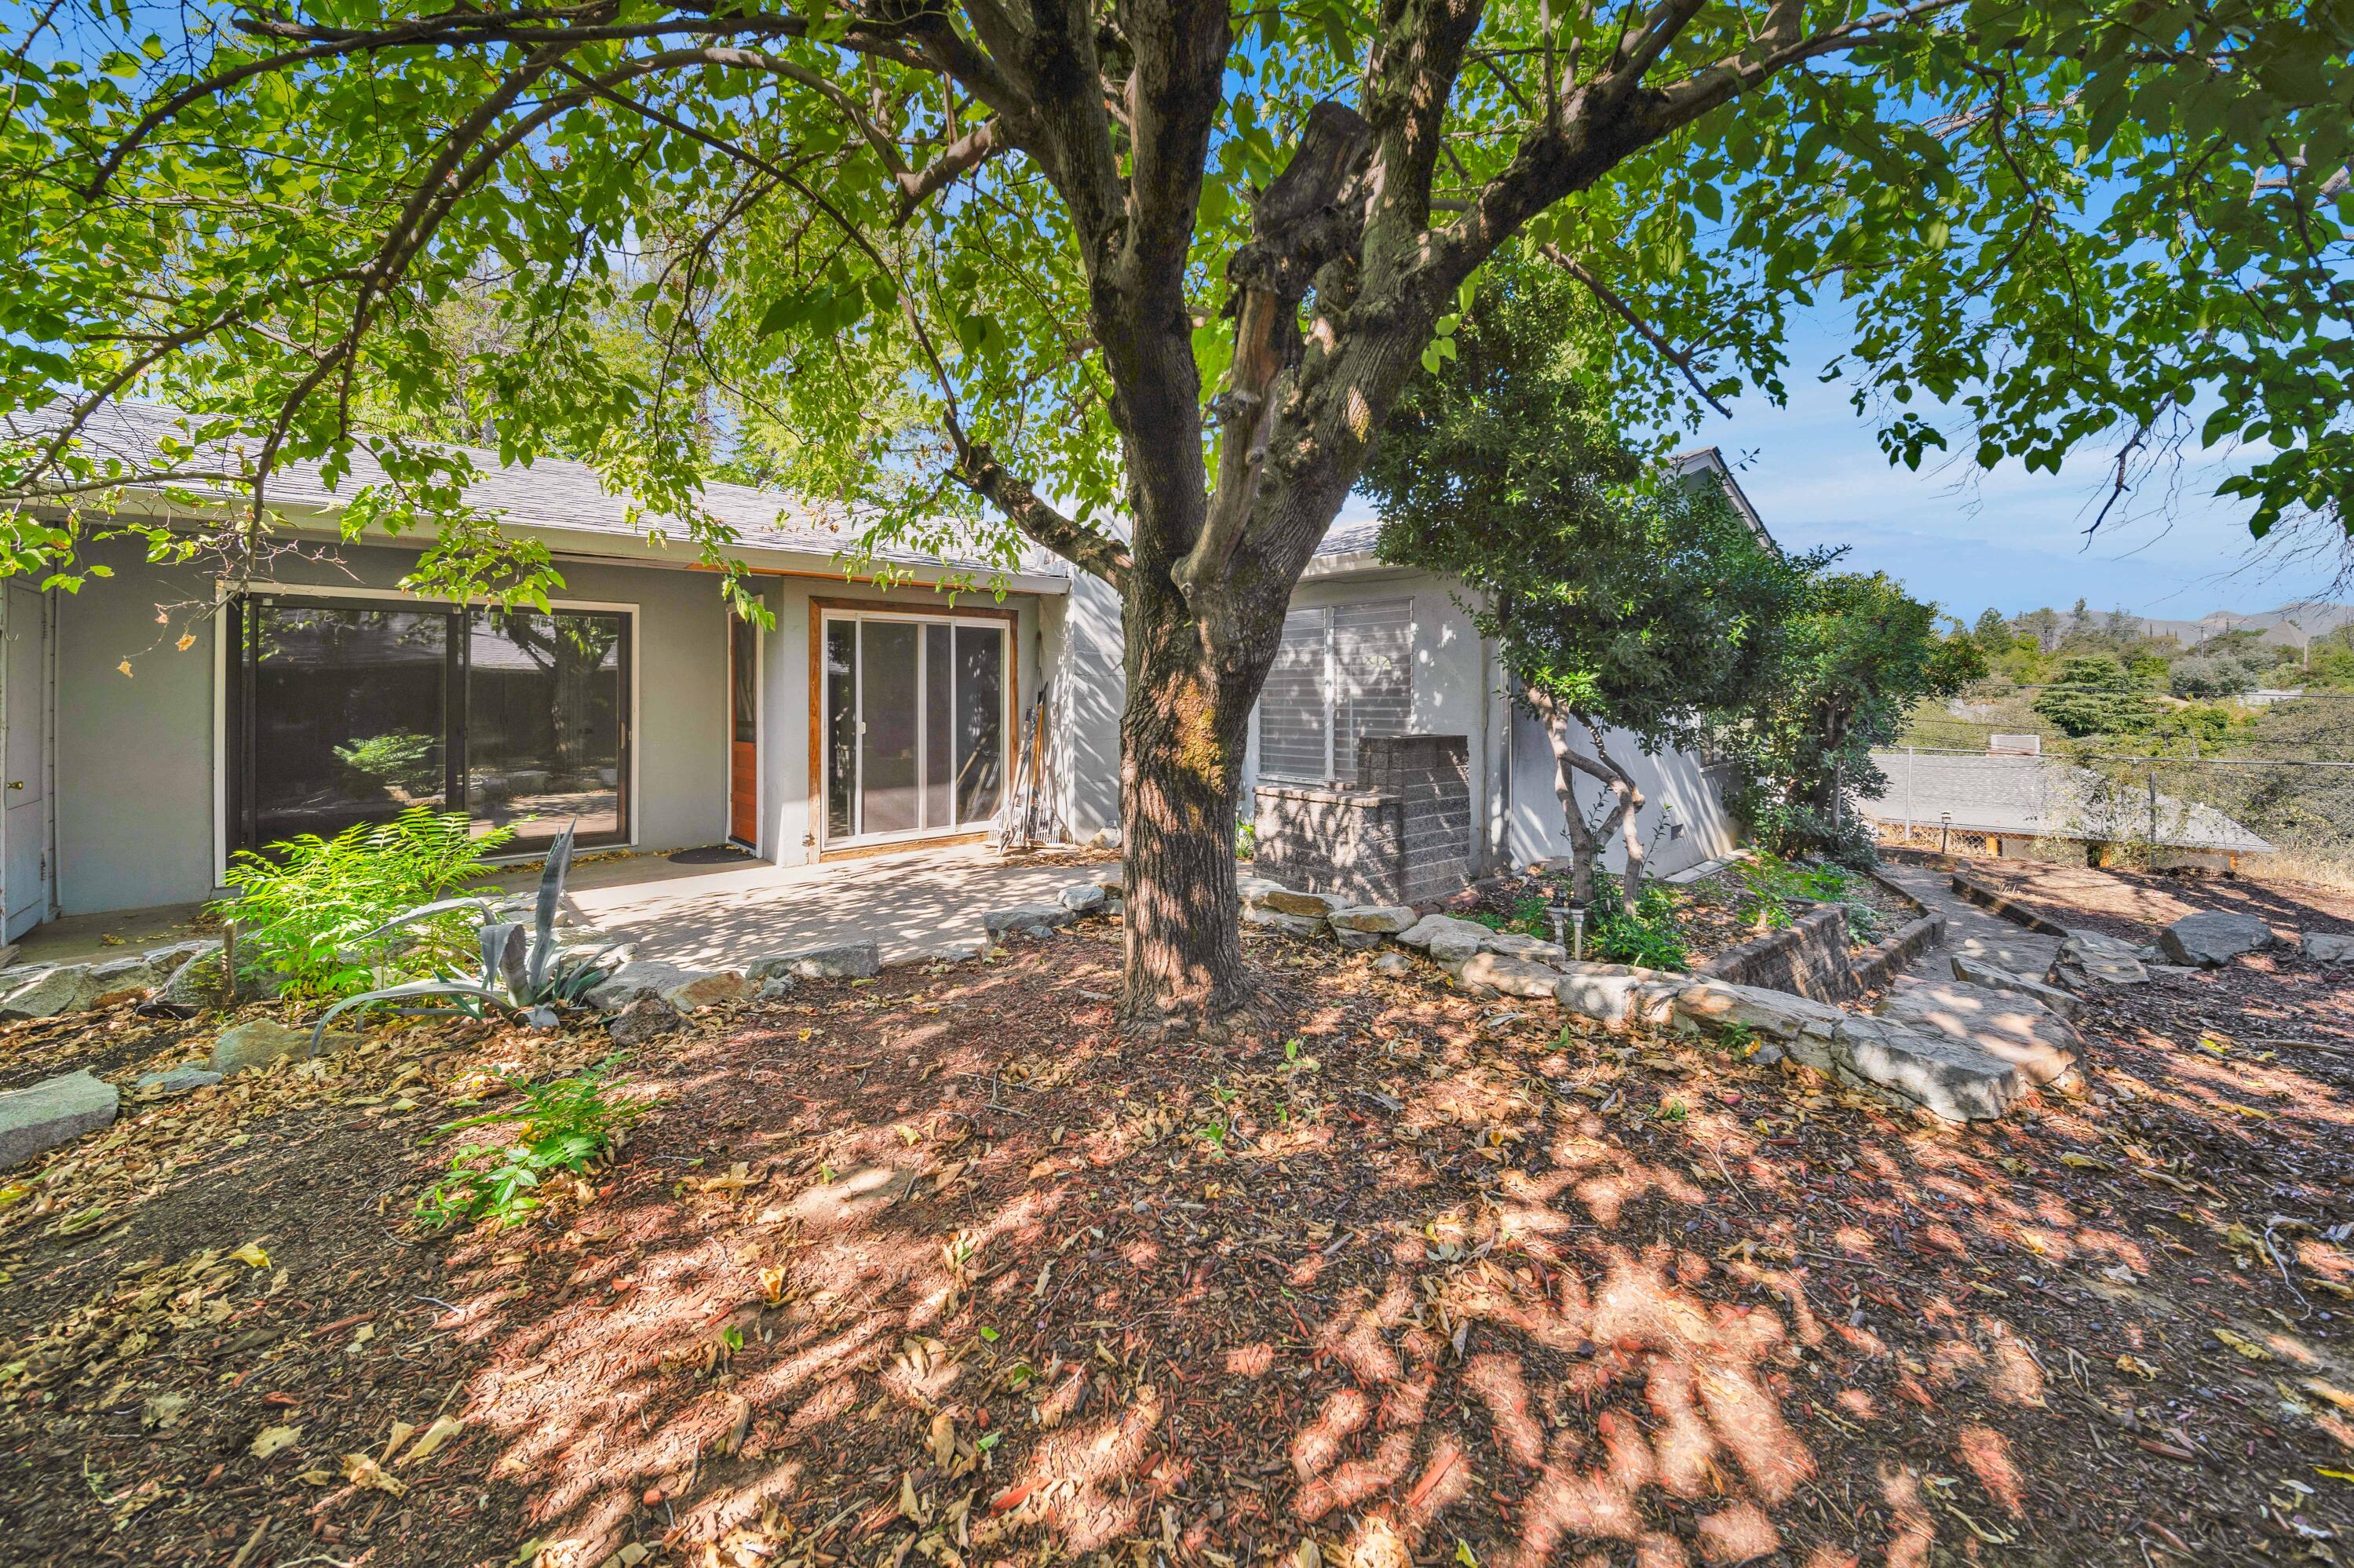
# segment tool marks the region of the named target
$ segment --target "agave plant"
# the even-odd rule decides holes
[[[340,1013],[371,1004],[448,996],[521,1012],[535,1024],[553,1025],[555,1005],[578,1005],[605,977],[603,960],[623,944],[612,943],[588,956],[560,959],[555,924],[573,850],[575,824],[568,824],[554,838],[544,862],[530,927],[510,917],[523,911],[525,900],[464,896],[440,900],[408,910],[357,939],[360,945],[377,940],[407,926],[458,911],[478,912],[481,971],[475,978],[430,978],[375,990],[340,1001],[322,1015],[314,1030],[312,1047],[315,1053],[331,1022]]]

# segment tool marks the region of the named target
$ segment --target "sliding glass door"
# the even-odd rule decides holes
[[[1002,797],[1009,629],[997,618],[928,618],[830,611],[822,613],[818,750],[823,769],[823,847],[973,831],[994,818]]]
[[[629,617],[617,613],[561,609],[550,613],[463,610],[398,601],[364,602],[254,595],[230,606],[236,655],[230,693],[232,839],[238,847],[258,848],[302,833],[330,835],[355,823],[385,821],[411,806],[466,810],[479,832],[512,824],[525,849],[575,821],[582,843],[626,841]]]

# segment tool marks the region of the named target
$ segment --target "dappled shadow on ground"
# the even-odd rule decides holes
[[[2354,893],[2300,883],[2199,873],[2161,873],[2058,865],[2011,858],[1922,857],[1946,870],[1958,870],[2016,898],[2060,922],[2146,942],[2172,922],[2200,909],[2218,909],[2246,913],[2266,921],[2283,938],[2293,941],[2297,931],[2354,932]]]
[[[1822,1082],[1682,1043],[1562,1031],[1557,1016],[1377,977],[1359,960],[1254,932],[1250,950],[1291,1026],[1231,1052],[1125,1042],[1110,1029],[1118,928],[1098,920],[994,962],[805,988],[786,1005],[720,1018],[632,1065],[655,1105],[596,1195],[520,1230],[423,1243],[344,1237],[386,1266],[435,1270],[414,1351],[460,1363],[446,1393],[465,1434],[392,1501],[363,1486],[297,1484],[304,1456],[245,1453],[265,1390],[300,1402],[313,1453],[380,1444],[384,1409],[339,1410],[322,1384],[374,1363],[309,1327],[206,1437],[249,1515],[275,1510],[261,1565],[325,1550],[341,1561],[595,1563],[635,1547],[660,1563],[956,1567],[1043,1561],[1357,1568],[1464,1564],[2197,1563],[2283,1559],[2353,1530],[2354,1386],[2340,1324],[2354,1271],[2330,1234],[2354,1175],[2354,1059],[2273,1057],[2209,1035],[2210,993],[2169,980],[2169,1019],[2090,1025],[2086,1096],[2041,1100],[1995,1129],[1938,1129]],[[196,1467],[170,1436],[122,1422],[90,1447],[111,1489]],[[2349,1022],[2318,975],[2285,960],[2261,972],[2307,1031]],[[184,1541],[162,1502],[126,1525],[128,1546]]]
[[[1225,1563],[1300,1552],[1375,1566],[1462,1552],[1479,1563],[1931,1562],[2017,1549],[2097,1563],[2249,1551],[2354,1522],[2340,1500],[2285,1487],[2347,1457],[2354,1436],[2325,1394],[2284,1417],[2272,1372],[2354,1389],[2331,1326],[2253,1263],[2239,1165],[2304,1175],[2306,1213],[2347,1173],[2345,1086],[2276,1065],[2229,1072],[2198,1056],[2126,1077],[2132,1102],[2048,1104],[2016,1128],[1966,1134],[1925,1128],[1858,1097],[1680,1048],[1553,1033],[1552,1022],[1376,981],[1319,954],[1283,976],[1307,996],[1292,1039],[1240,1057],[1126,1046],[1108,1031],[1115,949],[1085,937],[1060,938],[978,979],[949,974],[762,1016],[679,1057],[631,1172],[546,1255],[498,1266],[480,1243],[475,1289],[525,1288],[482,1345],[491,1361],[469,1406],[534,1493],[534,1524],[586,1563],[633,1540],[737,1561],[987,1562],[1052,1551]],[[2335,1246],[2274,1234],[2308,1251],[2296,1278],[2354,1286]],[[2213,1323],[2272,1359],[2262,1363],[2211,1336]]]

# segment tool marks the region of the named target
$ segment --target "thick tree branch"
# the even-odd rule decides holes
[[[1712,393],[1700,376],[1690,356],[1672,344],[1638,313],[1632,305],[1584,266],[1562,251],[1557,245],[1548,242],[1541,248],[1543,256],[1586,287],[1606,306],[1621,318],[1643,340],[1681,371],[1698,396],[1722,415],[1731,418],[1731,409]]]
[[[1236,337],[1227,385],[1213,406],[1223,426],[1214,500],[1199,536],[1171,574],[1181,589],[1194,599],[1223,573],[1252,515],[1276,408],[1274,382],[1299,356],[1297,313],[1310,280],[1326,262],[1354,245],[1352,219],[1334,205],[1373,139],[1373,128],[1353,111],[1327,100],[1314,106],[1292,159],[1255,205],[1253,237],[1228,263]]]
[[[959,466],[959,481],[992,503],[1028,537],[1119,589],[1125,590],[1134,564],[1129,551],[1116,539],[1047,505],[1028,484],[1006,471],[985,441],[964,449]]]
[[[895,175],[903,196],[899,220],[904,222],[935,194],[1002,150],[1003,143],[996,120],[983,122],[948,146],[920,170],[901,170]]]

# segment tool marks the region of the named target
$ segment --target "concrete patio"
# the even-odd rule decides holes
[[[984,845],[970,845],[791,867],[746,859],[736,864],[681,864],[654,857],[580,864],[569,879],[567,904],[578,923],[636,944],[636,957],[696,967],[725,967],[733,959],[868,936],[876,942],[885,963],[984,934],[981,916],[989,910],[1051,899],[1060,890],[1117,867],[1109,857],[1072,854],[1003,859]],[[502,880],[527,888],[527,874]]]
[[[729,959],[863,937],[875,938],[885,963],[983,933],[982,914],[988,910],[1042,900],[1118,864],[1110,855],[1082,853],[1025,855],[1010,861],[977,843],[788,868],[740,856],[718,863],[681,863],[661,855],[591,858],[575,866],[567,883],[567,907],[574,924],[636,943],[636,956],[698,967],[723,967]],[[197,936],[200,906],[185,905],[57,920],[28,932],[10,963],[83,962]],[[536,880],[536,865],[515,866],[485,886],[526,891]]]

